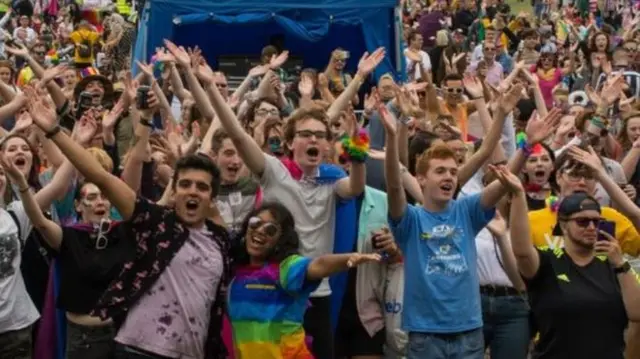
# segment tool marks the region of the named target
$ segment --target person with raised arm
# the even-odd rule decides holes
[[[419,158],[416,168],[416,175],[422,191],[422,206],[408,205],[402,182],[398,151],[396,119],[381,105],[380,110],[386,132],[386,149],[385,170],[390,228],[404,255],[405,267],[404,309],[402,319],[402,328],[409,336],[406,355],[408,359],[428,358],[433,359],[482,359],[484,355],[483,326],[477,267],[477,255],[474,239],[478,233],[494,217],[496,204],[506,192],[506,188],[499,182],[491,183],[479,193],[459,199],[453,199],[458,180],[458,166],[455,152],[446,145],[435,145]],[[497,167],[489,166],[495,171]]]
[[[260,179],[265,201],[277,201],[285,205],[288,210],[296,214],[296,229],[300,236],[300,254],[313,258],[330,253],[341,240],[336,238],[341,231],[347,231],[355,225],[355,203],[351,215],[352,221],[344,226],[337,224],[338,199],[352,199],[362,193],[365,187],[365,151],[359,151],[353,143],[362,137],[355,137],[350,148],[356,150],[351,158],[352,165],[349,177],[337,166],[323,164],[324,151],[328,148],[331,134],[328,119],[346,109],[348,101],[354,97],[362,83],[383,59],[385,55],[384,49],[380,48],[370,55],[364,54],[358,66],[358,73],[327,111],[317,107],[302,108],[294,112],[288,121],[285,131],[285,142],[288,154],[283,161],[273,156],[264,153],[261,148],[241,126],[232,110],[215,86],[209,86],[208,90],[215,112],[248,169]],[[313,337],[312,351],[317,359],[334,358],[333,337],[329,282],[325,279],[319,287],[311,296],[311,306],[306,313],[304,323],[306,332]],[[185,71],[186,80],[192,90],[199,85],[192,68],[189,53],[165,39],[165,45]],[[364,156],[355,156],[356,151]],[[341,223],[347,217],[340,217]]]
[[[91,314],[104,320],[111,319],[116,327],[116,354],[118,358],[128,359],[141,357],[158,358],[226,358],[227,352],[221,340],[222,317],[230,271],[228,235],[225,229],[207,218],[209,209],[215,199],[220,179],[219,171],[208,157],[197,155],[191,155],[179,159],[175,167],[172,184],[174,191],[174,206],[170,208],[160,206],[140,197],[121,180],[104,170],[89,153],[62,131],[54,108],[43,99],[32,98],[28,109],[34,121],[58,147],[88,181],[94,183],[118,210],[130,231],[135,247],[135,259],[126,261],[121,272],[110,284]],[[144,115],[137,126],[148,130],[152,127],[149,114]]]
[[[533,351],[533,357],[542,359],[553,358],[600,358],[623,359],[625,346],[624,334],[628,321],[640,321],[640,284],[637,276],[623,256],[622,251],[615,237],[598,228],[603,219],[601,207],[597,200],[585,192],[575,192],[563,198],[558,207],[554,233],[563,237],[565,247],[552,249],[548,247],[540,248],[532,244],[527,213],[526,196],[520,181],[514,174],[499,170],[496,177],[509,188],[513,195],[510,218],[511,240],[519,271],[527,287],[531,307],[540,335]]]

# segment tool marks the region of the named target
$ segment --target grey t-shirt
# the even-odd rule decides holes
[[[265,168],[260,181],[263,191],[263,200],[267,202],[278,202],[284,205],[294,216],[296,229],[300,239],[300,254],[313,258],[323,255],[332,253],[334,244],[335,210],[336,203],[335,184],[318,184],[311,180],[294,180],[288,170],[280,160],[272,156],[265,154]],[[331,292],[328,281],[325,279],[311,297],[317,297],[329,296]]]
[[[27,327],[32,324],[39,318],[39,314],[26,289],[20,268],[21,260],[21,251],[32,228],[31,222],[25,212],[22,202],[16,201],[9,204],[7,209],[15,214],[18,224],[6,210],[0,210],[0,334],[10,331],[19,330]]]

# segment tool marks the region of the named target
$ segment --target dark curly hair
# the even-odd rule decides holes
[[[289,210],[282,204],[275,202],[264,202],[263,204],[249,213],[243,222],[232,249],[232,255],[235,265],[245,265],[249,263],[250,259],[246,247],[246,237],[248,230],[249,219],[265,211],[269,212],[281,229],[281,232],[276,245],[266,259],[267,262],[274,262],[278,263],[292,255],[298,254],[299,242],[299,237],[295,229],[295,224],[293,216]]]

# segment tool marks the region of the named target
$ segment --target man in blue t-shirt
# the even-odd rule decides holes
[[[476,264],[476,248],[474,242],[477,233],[493,218],[497,201],[506,193],[506,189],[497,181],[485,187],[481,193],[460,199],[453,199],[458,183],[458,168],[455,152],[444,144],[435,145],[417,159],[416,176],[423,193],[422,206],[408,205],[401,180],[395,118],[386,112],[382,115],[386,133],[386,149],[385,172],[391,229],[405,257],[404,311],[402,318],[402,327],[409,335],[407,350],[407,359],[427,358],[432,359],[482,359],[484,354],[482,314]]]

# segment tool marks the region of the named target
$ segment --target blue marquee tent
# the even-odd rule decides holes
[[[156,47],[166,38],[186,47],[197,45],[201,48],[209,62],[214,65],[219,56],[233,54],[259,54],[263,46],[267,45],[272,36],[284,37],[284,46],[292,55],[302,59],[305,67],[322,69],[326,66],[331,51],[337,47],[342,47],[353,54],[347,66],[351,71],[355,70],[360,55],[365,51],[371,52],[382,45],[386,48],[388,56],[375,73],[376,77],[391,72],[398,78],[403,78],[401,48],[401,24],[396,7],[398,0],[147,0],[140,19],[138,36],[134,52],[134,58],[149,61]]]

